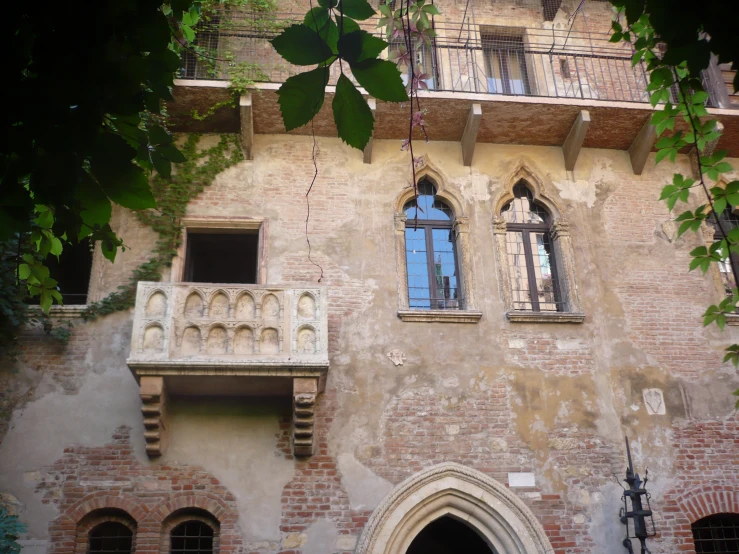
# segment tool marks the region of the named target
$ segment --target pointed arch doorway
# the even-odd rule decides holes
[[[443,463],[423,471],[407,479],[393,489],[371,516],[357,546],[356,554],[431,554],[430,546],[435,532],[451,529],[458,534],[459,543],[452,539],[439,547],[447,546],[455,549],[432,554],[456,554],[460,552],[475,554],[550,554],[554,552],[541,525],[529,508],[509,489],[481,472],[456,463]],[[474,550],[464,550],[462,541],[470,540]],[[476,543],[474,534],[482,541]],[[418,549],[425,545],[429,550]]]
[[[474,529],[462,522],[450,516],[444,516],[428,524],[413,540],[406,554],[496,554],[485,541]]]

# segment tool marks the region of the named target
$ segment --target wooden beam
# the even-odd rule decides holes
[[[253,144],[254,136],[253,129],[252,94],[248,93],[240,96],[239,105],[241,128],[241,139],[242,147],[244,151],[245,159],[249,160],[253,160]]]
[[[475,103],[471,105],[461,143],[462,148],[463,162],[464,166],[471,166],[478,134],[481,123],[482,113],[481,104]]]
[[[368,164],[372,164],[372,154],[373,140],[374,130],[373,133],[364,149],[363,154],[363,159],[364,163]],[[376,100],[373,98],[368,98],[367,102],[369,106],[373,116],[375,119],[375,128],[377,127],[377,123]]]
[[[562,4],[562,0],[542,0],[543,11],[544,21],[553,21]]]
[[[635,175],[641,175],[649,155],[657,139],[656,129],[650,122],[651,116],[645,123],[639,132],[628,150],[632,166],[633,171]]]
[[[565,167],[567,171],[573,171],[583,144],[591,120],[590,115],[588,110],[581,110],[575,120],[562,146],[562,149],[565,161]]]

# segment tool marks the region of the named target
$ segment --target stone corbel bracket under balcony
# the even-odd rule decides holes
[[[327,342],[327,291],[323,288],[293,288],[259,285],[139,282],[137,293],[130,355],[127,362],[140,385],[147,454],[151,457],[163,455],[167,444],[167,398],[171,396],[291,396],[293,406],[293,449],[296,456],[312,455],[313,449],[313,413],[316,397],[324,388],[329,365]]]

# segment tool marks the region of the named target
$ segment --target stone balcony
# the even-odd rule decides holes
[[[130,356],[127,363],[139,382],[143,408],[147,451],[150,456],[160,456],[166,447],[166,400],[169,395],[184,396],[292,396],[294,408],[294,450],[297,455],[311,455],[313,439],[313,406],[317,393],[323,388],[328,367],[326,290],[321,288],[292,288],[262,285],[139,282],[137,293]]]

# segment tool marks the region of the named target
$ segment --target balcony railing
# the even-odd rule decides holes
[[[271,369],[292,369],[324,370],[328,368],[326,294],[325,289],[315,288],[305,289],[252,285],[140,282],[138,286],[129,366],[136,371],[142,368],[155,368],[159,375],[167,367],[179,374],[186,374],[188,369],[221,368],[221,372],[250,370],[269,374]]]
[[[446,22],[434,24],[438,35],[433,44],[416,52],[416,62],[429,77],[424,81],[429,90],[557,98],[574,98],[631,102],[648,102],[647,77],[643,64],[631,65],[632,52],[627,45],[609,43],[609,34],[577,31],[474,25],[468,21],[463,23]],[[280,83],[292,75],[308,69],[289,65],[277,54],[268,41],[277,34],[279,27],[295,22],[298,18],[280,15],[266,28],[246,18],[232,18],[229,22],[202,27],[193,50],[185,53],[180,77],[184,79],[228,79],[236,73],[256,81]],[[362,23],[367,31],[377,32],[372,21]],[[335,84],[339,67],[334,67],[329,84]],[[389,51],[397,46],[391,43]]]

